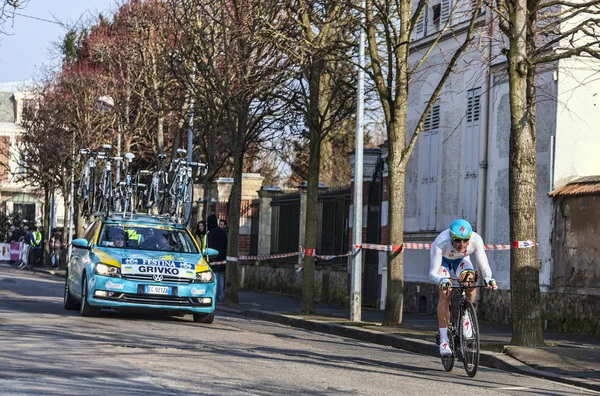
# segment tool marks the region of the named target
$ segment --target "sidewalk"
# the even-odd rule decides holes
[[[383,312],[362,310],[361,322],[349,322],[349,309],[326,304],[316,304],[314,315],[300,315],[301,303],[300,298],[259,292],[239,292],[239,304],[230,305],[218,303],[217,311],[268,321],[309,330],[333,334],[437,357],[440,353],[434,339],[438,331],[437,317],[430,315],[403,315],[403,324],[399,327],[381,327]],[[595,390],[600,392],[600,337],[548,331],[544,335],[547,347],[531,348],[510,346],[511,326],[485,322],[480,323],[481,345],[480,365],[531,376],[543,378]],[[64,277],[66,272],[35,268],[36,271]],[[454,369],[461,369],[462,365]]]

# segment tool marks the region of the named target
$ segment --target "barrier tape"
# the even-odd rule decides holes
[[[299,252],[294,252],[290,253],[280,254],[268,255],[246,256],[233,257],[227,256],[227,260],[220,261],[214,262],[209,262],[209,265],[213,266],[216,265],[222,265],[227,263],[227,261],[237,262],[240,261],[252,261],[259,260],[259,261],[271,259],[284,258],[291,257],[299,255]]]
[[[355,249],[361,249],[396,252],[404,249],[415,250],[427,250],[431,249],[432,244],[418,243],[405,243],[402,245],[389,245],[369,244],[355,245]],[[537,243],[533,241],[513,241],[509,244],[488,244],[484,245],[485,250],[506,250],[536,247]]]
[[[282,254],[247,256],[233,257],[227,256],[227,260],[208,263],[212,266],[226,264],[227,261],[237,262],[240,261],[260,261],[274,259],[291,257],[299,255],[303,258],[305,256],[311,256],[323,260],[330,260],[338,258],[351,256],[351,252],[339,255],[320,255],[316,254],[315,249],[309,248],[302,248],[300,245],[300,252],[295,252]],[[393,252],[400,252],[405,249],[412,250],[427,250],[431,249],[432,244],[420,243],[405,243],[402,245],[392,245],[370,244],[354,245],[355,249],[375,250]],[[527,248],[535,247],[537,243],[533,241],[514,241],[509,244],[488,244],[484,245],[485,250],[495,250],[493,251]],[[301,264],[299,270],[303,269]]]

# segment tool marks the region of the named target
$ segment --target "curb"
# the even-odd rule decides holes
[[[391,347],[434,357],[439,357],[439,350],[435,343],[427,341],[383,333],[369,329],[357,328],[342,325],[316,321],[260,310],[241,310],[224,307],[216,307],[218,311],[247,317],[293,327],[351,338],[367,342]],[[546,371],[539,370],[529,366],[524,363],[505,354],[480,351],[480,366],[487,367],[528,376],[540,378],[596,391],[600,391],[600,384],[595,382],[573,377],[569,377]]]

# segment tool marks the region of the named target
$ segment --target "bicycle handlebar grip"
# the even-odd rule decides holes
[[[153,172],[154,171],[146,170],[140,170],[139,173],[142,174],[152,174]]]

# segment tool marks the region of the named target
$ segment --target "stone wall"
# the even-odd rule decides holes
[[[264,261],[262,262],[242,262],[238,263],[240,274],[241,289],[245,290],[269,292],[300,297],[302,285],[302,272],[297,272],[296,261]],[[348,275],[345,265],[326,265],[317,264],[315,271],[315,298],[316,302],[345,306],[349,306],[348,289]]]
[[[551,285],[546,296],[546,300],[548,327],[564,331],[577,332],[600,335],[600,232],[600,195],[562,196],[556,197],[554,203],[555,211],[554,216],[555,224],[553,236],[553,252],[554,262]]]

